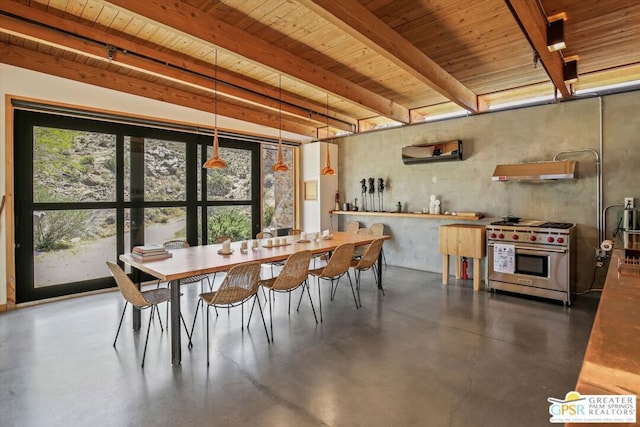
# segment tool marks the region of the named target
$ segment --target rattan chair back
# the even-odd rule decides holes
[[[328,278],[340,276],[346,272],[347,272],[350,266],[354,251],[354,243],[346,243],[338,246],[333,253],[327,264],[319,276]]]
[[[290,229],[288,233],[289,236],[296,236],[301,235],[302,231],[299,229]]]
[[[210,305],[231,305],[243,302],[248,298],[256,294],[260,275],[260,263],[256,262],[252,262],[234,266],[228,272],[217,291],[209,294],[203,294],[203,299]],[[209,298],[205,297],[209,295]]]
[[[295,253],[289,256],[285,263],[283,268],[275,279],[272,286],[269,287],[273,290],[284,291],[296,288],[306,280],[309,272],[309,263],[311,259],[311,252],[308,250],[304,250]]]
[[[273,234],[269,232],[263,231],[256,233],[256,239],[262,239],[269,238],[273,238]]]
[[[385,227],[383,223],[375,223],[370,226],[370,229],[373,235],[384,235],[384,227]]]
[[[124,299],[139,309],[146,308],[156,303],[148,301],[133,282],[119,266],[111,261],[107,261],[107,265],[111,272]]]
[[[384,239],[376,239],[369,245],[359,261],[352,266],[356,269],[366,270],[370,268],[374,265],[378,258],[384,242]]]
[[[345,232],[350,233],[357,233],[360,227],[360,225],[358,221],[353,221],[349,223],[348,223],[346,227],[345,228]]]

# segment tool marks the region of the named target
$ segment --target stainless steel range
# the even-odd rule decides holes
[[[575,291],[575,224],[560,223],[509,218],[509,219],[492,223],[486,227],[488,247],[488,286],[491,291],[496,289],[563,301],[567,305],[571,305],[571,296]]]

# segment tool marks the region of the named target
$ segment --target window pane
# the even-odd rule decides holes
[[[34,244],[34,287],[41,287],[105,277],[105,262],[109,260],[116,261],[116,228],[115,223],[116,215],[115,210],[104,209],[102,210],[58,210],[34,211],[33,216]]]
[[[227,163],[227,168],[221,169],[207,169],[207,200],[212,201],[235,200],[251,200],[251,151],[248,150],[220,147],[219,152],[220,157]],[[212,156],[212,147],[207,147],[208,156]]]
[[[145,244],[161,244],[168,240],[177,239],[186,239],[186,208],[170,207],[172,208],[149,208],[145,209]]]
[[[115,178],[116,174],[115,147],[116,139],[114,135],[82,131],[34,126],[33,177],[34,202],[38,203],[55,202],[68,202],[115,201]]]
[[[217,238],[223,236],[230,236],[234,241],[251,239],[251,206],[225,206],[223,207],[209,207],[207,211],[207,232],[210,244]]]
[[[145,139],[144,144],[145,159],[144,192],[144,197],[145,201],[182,201],[186,200],[186,144],[183,142],[179,142],[149,139]]]
[[[123,166],[124,173],[124,200],[128,202],[131,201],[131,181],[130,183],[131,175],[131,141],[130,137],[124,137],[124,168]]]
[[[263,187],[263,209],[262,228],[293,228],[294,224],[294,201],[295,195],[293,153],[293,147],[283,147],[283,160],[289,167],[289,171],[285,172],[273,172],[272,167],[277,161],[277,147],[264,145],[263,148],[264,182]]]
[[[200,201],[202,200],[202,166],[204,162],[202,158],[202,151],[200,146],[198,146],[197,153],[197,165],[198,165],[196,169],[197,171],[197,200]]]

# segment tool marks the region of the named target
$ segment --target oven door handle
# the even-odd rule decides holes
[[[519,254],[520,253],[535,255],[543,255],[550,252],[557,253],[567,253],[567,248],[561,247],[544,247],[544,249],[539,247],[523,245],[522,244],[514,245]],[[488,247],[493,247],[495,243],[488,243]]]

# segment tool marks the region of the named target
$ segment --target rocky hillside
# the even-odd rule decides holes
[[[115,158],[115,136],[103,134],[48,128],[35,128],[36,144],[34,150],[34,202],[94,202],[115,200],[116,163]],[[177,201],[186,199],[186,180],[185,151],[183,143],[145,139],[144,165],[145,193],[145,201]],[[223,170],[208,170],[207,175],[207,198],[211,200],[250,200],[251,170],[250,153],[244,150],[221,148],[220,153],[228,164],[228,168]],[[274,174],[270,170],[277,157],[276,149],[265,150],[263,190],[265,206],[273,206],[274,218],[271,225],[291,224],[293,220],[293,201],[294,193],[292,173]],[[98,236],[113,235],[115,231],[115,218],[107,216],[97,210],[90,221],[92,230],[87,234]],[[125,200],[131,199],[128,179],[130,175],[129,141],[125,141]],[[146,221],[163,222],[177,213],[171,209],[154,209],[153,216]],[[287,151],[288,163],[292,164],[292,153]]]

